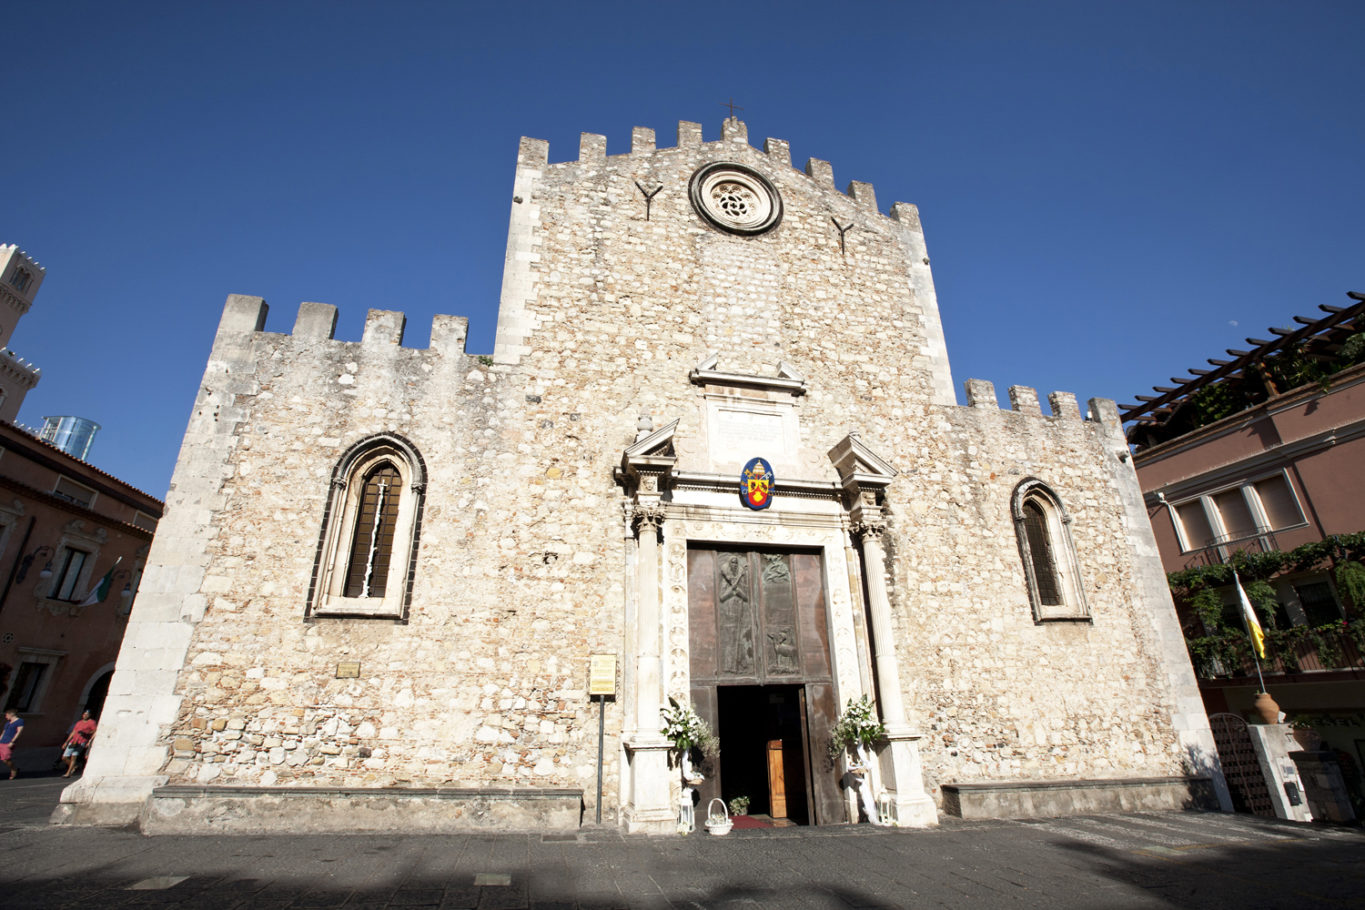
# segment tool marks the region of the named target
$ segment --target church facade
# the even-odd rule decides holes
[[[585,818],[656,834],[677,831],[682,780],[659,714],[672,701],[691,706],[720,735],[721,755],[703,768],[700,800],[749,796],[752,812],[818,825],[859,820],[858,790],[869,788],[880,821],[929,826],[942,814],[1023,814],[1226,800],[1226,791],[1114,403],[1052,393],[1046,416],[1033,389],[1013,387],[1003,411],[989,382],[967,381],[967,406],[957,405],[918,210],[900,202],[883,215],[867,183],[837,191],[828,162],[793,169],[785,141],[751,147],[743,122],[728,119],[717,142],[682,122],[674,148],[637,127],[629,154],[607,156],[605,138],[584,133],[577,160],[550,164],[546,142],[521,140],[493,356],[466,353],[464,318],[436,316],[428,349],[403,348],[403,313],[371,310],[361,342],[334,340],[335,308],[305,302],[290,334],[265,332],[261,298],[229,297],[192,415],[85,779],[64,793],[57,822],[140,825],[149,832],[577,827]],[[842,707],[866,694],[886,729],[862,779],[827,748]],[[610,698],[589,697],[589,665],[606,672]]]

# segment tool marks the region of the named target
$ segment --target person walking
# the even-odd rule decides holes
[[[9,708],[4,711],[5,722],[3,729],[0,733],[0,760],[10,771],[9,779],[14,780],[18,775],[17,765],[13,761],[13,747],[23,730],[24,722],[15,709]]]
[[[75,771],[77,763],[82,760],[88,749],[91,740],[97,728],[97,724],[92,718],[89,710],[85,710],[78,721],[72,727],[64,744],[62,758],[66,763],[67,769],[64,777],[71,777]]]

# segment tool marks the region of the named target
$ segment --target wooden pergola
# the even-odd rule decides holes
[[[1274,337],[1267,339],[1248,337],[1245,342],[1253,347],[1249,350],[1226,349],[1230,359],[1209,358],[1210,369],[1189,369],[1189,377],[1172,377],[1173,386],[1154,386],[1155,395],[1137,395],[1138,404],[1120,405],[1121,418],[1127,426],[1128,443],[1141,447],[1155,445],[1203,425],[1192,406],[1199,395],[1221,385],[1246,401],[1243,410],[1290,389],[1274,376],[1275,358],[1295,355],[1324,362],[1340,356],[1342,345],[1350,336],[1365,331],[1365,293],[1347,292],[1353,304],[1347,307],[1319,306],[1326,315],[1315,319],[1302,316],[1294,316],[1295,327],[1272,327],[1267,330]]]

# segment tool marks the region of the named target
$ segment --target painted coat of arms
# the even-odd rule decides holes
[[[771,500],[775,478],[771,465],[760,457],[755,457],[744,466],[740,481],[740,493],[742,502],[751,509],[758,510],[769,508]]]

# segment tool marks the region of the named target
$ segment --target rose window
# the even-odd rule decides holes
[[[766,178],[750,168],[730,163],[717,163],[703,167],[694,174],[690,183],[689,192],[694,207],[703,218],[714,226],[730,233],[752,235],[768,231],[780,222],[782,211],[781,199],[776,190]]]
[[[727,215],[736,220],[742,220],[748,216],[756,200],[753,193],[740,184],[731,182],[718,185],[713,192],[713,199],[716,205]]]

